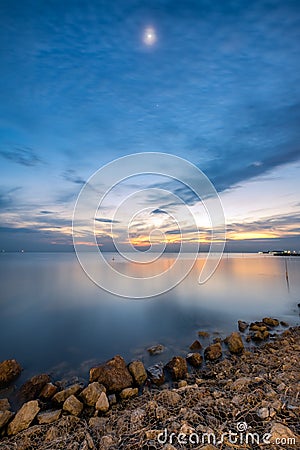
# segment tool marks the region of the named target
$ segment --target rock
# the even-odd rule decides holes
[[[37,400],[33,400],[24,404],[21,408],[17,413],[13,420],[9,423],[7,431],[8,435],[14,435],[23,430],[27,429],[30,425],[40,410]]]
[[[163,345],[159,344],[154,346],[153,346],[147,349],[147,350],[151,356],[157,355],[162,353],[164,350],[165,349]]]
[[[111,394],[107,396],[110,406],[113,405],[117,404],[117,398],[115,394]]]
[[[80,396],[83,400],[88,406],[94,406],[99,398],[102,392],[106,392],[106,390],[105,386],[97,382],[92,382],[94,383],[90,383],[81,393]]]
[[[104,450],[108,450],[113,446],[114,442],[112,436],[108,435],[107,436],[103,436],[100,441],[99,449]]]
[[[12,409],[11,408],[9,401],[7,398],[2,398],[4,399],[0,399],[0,411],[4,411]]]
[[[260,331],[262,332],[267,330],[267,327],[265,323],[263,322],[255,322],[251,323],[249,327],[250,331]]]
[[[240,320],[238,322],[238,328],[240,332],[243,332],[248,328],[249,324],[247,322]]]
[[[70,395],[65,401],[63,405],[63,410],[66,411],[75,416],[77,416],[81,413],[83,409],[83,404],[74,396],[76,395]]]
[[[48,424],[52,423],[56,421],[60,418],[62,410],[49,410],[47,411],[40,412],[37,416],[37,419],[39,424]]]
[[[121,356],[118,355],[113,358],[100,366],[96,367],[90,369],[90,381],[92,382],[97,381],[105,386],[109,392],[116,392],[131,386],[133,384],[133,380],[124,360]]]
[[[212,344],[206,348],[204,354],[206,359],[212,361],[219,359],[222,355],[222,351],[221,344],[219,343],[214,343],[216,344]]]
[[[66,399],[72,395],[76,395],[80,390],[81,392],[82,386],[79,384],[75,384],[63,390],[58,392],[53,396],[53,400],[57,402],[57,403],[61,403],[65,402]]]
[[[190,350],[194,351],[195,350],[200,350],[202,349],[202,345],[199,340],[195,340],[190,346],[190,348],[189,346]]]
[[[188,363],[192,365],[194,367],[198,367],[202,364],[203,360],[203,357],[198,353],[189,353],[186,358]]]
[[[278,326],[279,324],[279,320],[272,318],[267,317],[262,319],[263,323],[264,323],[269,326],[274,327]]]
[[[209,337],[209,333],[205,331],[198,331],[198,336],[203,338],[207,338]]]
[[[108,411],[110,406],[109,403],[107,396],[105,392],[102,392],[99,397],[97,401],[95,406],[97,410],[104,413]]]
[[[187,386],[188,384],[186,380],[182,380],[178,382],[178,388],[183,388]]]
[[[144,365],[141,361],[134,361],[130,363],[128,367],[131,374],[136,384],[141,385],[147,380],[147,374]]]
[[[163,450],[176,450],[176,449],[173,445],[169,444],[166,444],[163,448]]]
[[[236,332],[232,332],[230,336],[226,338],[226,341],[230,352],[234,354],[239,354],[243,352],[244,348],[244,346],[240,333]]]
[[[166,389],[161,392],[155,396],[155,400],[162,405],[166,407],[175,406],[181,403],[181,397],[177,392]]]
[[[283,327],[289,327],[289,324],[288,323],[284,321],[280,321],[280,325]]]
[[[47,383],[43,388],[40,394],[40,397],[47,400],[52,398],[56,393],[58,389],[57,387],[50,382],[51,383]]]
[[[123,400],[131,398],[138,395],[138,388],[125,388],[125,389],[121,391],[120,396]]]
[[[21,374],[22,369],[19,363],[14,359],[9,359],[11,360],[6,360],[0,363],[0,389],[6,387],[13,381]]]
[[[270,433],[271,435],[270,442],[274,444],[275,444],[278,439],[280,443],[284,439],[286,439],[286,444],[288,439],[295,439],[294,443],[297,443],[297,436],[293,433],[291,429],[284,425],[280,423],[274,423],[271,429]]]
[[[256,331],[251,337],[252,340],[257,342],[262,341],[268,339],[269,335],[269,332],[266,330],[262,332],[260,331]]]
[[[13,413],[12,412],[8,410],[3,410],[5,411],[0,411],[0,430],[6,425],[13,415]]]
[[[257,411],[257,415],[260,419],[264,420],[268,418],[270,414],[269,408],[265,407],[261,408],[260,407]]]
[[[165,381],[165,377],[163,369],[163,365],[160,363],[158,364],[157,364],[147,368],[147,371],[149,375],[151,382],[158,386],[162,385]]]
[[[50,378],[49,375],[45,374],[41,374],[32,377],[23,384],[19,390],[17,395],[20,400],[24,402],[29,402],[27,401],[33,400],[39,397],[39,395],[46,384],[50,382]]]
[[[187,363],[184,357],[176,356],[172,358],[172,360],[167,363],[166,367],[169,372],[170,372],[172,379],[176,381],[187,377]]]

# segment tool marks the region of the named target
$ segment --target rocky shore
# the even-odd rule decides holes
[[[5,395],[23,370],[16,360],[7,360],[0,363],[0,450],[54,449],[75,450],[99,449],[103,450],[132,449],[207,449],[270,449],[278,448],[295,449],[300,447],[299,415],[300,385],[300,327],[287,328],[279,334],[274,333],[278,327],[289,327],[285,323],[273,318],[265,318],[260,321],[249,324],[239,320],[236,331],[223,340],[216,338],[204,349],[202,341],[208,338],[207,333],[200,331],[197,338],[191,345],[186,357],[174,356],[166,365],[158,364],[145,368],[142,361],[132,361],[128,365],[120,355],[89,370],[89,384],[75,383],[69,385],[53,380],[46,374],[39,374],[26,381],[14,394],[14,403],[19,406],[12,412],[10,401]],[[158,345],[149,349],[149,353],[155,355],[163,351],[163,346]],[[254,343],[247,347],[249,341]]]

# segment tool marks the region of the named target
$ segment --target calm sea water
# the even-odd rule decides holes
[[[119,298],[100,289],[86,276],[73,253],[50,253],[12,254],[0,254],[0,284],[1,288],[0,309],[0,359],[15,358],[23,365],[25,378],[40,372],[50,372],[56,377],[78,375],[87,378],[88,368],[117,354],[123,355],[125,359],[140,358],[148,365],[159,360],[164,361],[175,354],[186,354],[189,346],[197,337],[197,331],[203,330],[211,332],[211,339],[218,334],[223,336],[236,329],[238,319],[249,321],[258,320],[267,315],[280,318],[292,325],[300,323],[297,304],[300,300],[300,258],[296,257],[287,259],[289,284],[285,277],[285,258],[254,255],[224,255],[218,269],[206,284],[198,285],[197,280],[203,261],[200,256],[188,277],[174,289],[162,295],[144,300],[134,300]],[[146,348],[157,343],[165,344],[166,352],[156,357],[149,357]],[[135,265],[133,270],[129,262],[122,262],[115,255],[115,264],[125,272],[142,271],[146,268]],[[173,265],[174,255],[166,254],[161,259],[162,268]],[[190,257],[186,254],[182,264]]]

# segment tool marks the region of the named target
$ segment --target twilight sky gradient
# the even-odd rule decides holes
[[[0,155],[1,169],[0,192],[0,248],[8,250],[71,250],[71,220],[75,200],[83,183],[102,165],[127,154],[147,151],[164,152],[184,157],[198,166],[213,182],[223,202],[228,230],[227,250],[236,251],[254,251],[278,248],[300,249],[300,4],[298,0],[241,1],[208,0],[152,1],[125,0],[80,1],[0,0],[0,52],[1,56],[0,95]],[[110,228],[114,202],[97,221],[102,226],[100,241],[104,248],[111,249]],[[135,245],[145,244],[150,218],[143,217],[144,224],[134,231]],[[151,225],[162,226],[170,237],[169,244],[177,244],[178,238],[158,210],[151,218],[161,215],[163,219]],[[199,206],[183,188],[181,197],[196,211]],[[155,198],[149,204],[154,211],[163,207],[163,199]],[[187,224],[186,237],[193,239],[193,230]]]

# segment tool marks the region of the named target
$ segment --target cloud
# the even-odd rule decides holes
[[[159,208],[155,209],[150,213],[153,214],[163,214],[167,215],[169,214],[165,211]]]
[[[63,177],[66,181],[69,181],[76,184],[83,185],[87,182],[82,178],[76,174],[75,170],[71,169],[69,169],[64,172]]]
[[[16,188],[8,189],[4,188],[0,188],[0,210],[8,210],[14,207],[16,202],[15,198],[14,193],[20,190],[22,188],[20,187],[14,187]]]
[[[34,166],[41,163],[42,162],[41,160],[33,150],[32,148],[28,147],[14,147],[13,149],[9,150],[0,150],[0,155],[6,159],[22,165],[25,166],[29,167]]]
[[[117,220],[105,218],[95,218],[95,222],[96,221],[103,223],[121,223]]]

